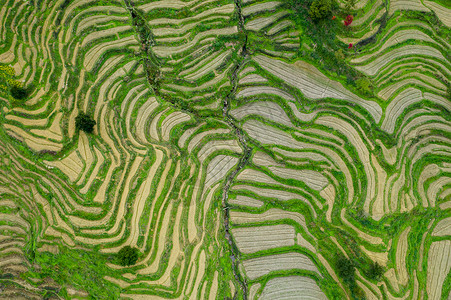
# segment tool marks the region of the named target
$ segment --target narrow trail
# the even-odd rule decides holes
[[[230,103],[236,93],[238,82],[238,73],[248,57],[247,47],[247,34],[244,27],[244,18],[241,11],[241,0],[234,0],[236,12],[238,19],[238,26],[239,32],[243,34],[245,39],[239,52],[240,58],[235,63],[229,76],[232,88],[223,101],[222,114],[222,121],[224,121],[229,125],[236,136],[243,151],[243,154],[239,160],[238,164],[225,179],[221,201],[223,210],[223,223],[225,231],[225,237],[230,247],[230,256],[234,278],[240,286],[243,300],[247,300],[248,288],[246,279],[241,276],[238,268],[240,260],[240,254],[230,232],[230,223],[229,219],[230,213],[230,209],[228,203],[229,190],[238,173],[246,166],[248,162],[253,149],[250,146],[241,128],[236,125],[236,121],[229,115],[230,107]],[[158,69],[158,61],[151,48],[155,44],[151,30],[146,24],[147,37],[145,40],[140,35],[142,49],[146,56],[142,61],[146,70],[147,80],[154,90],[155,94],[165,101],[170,103],[179,108],[177,104],[165,98],[158,90],[158,82],[154,79],[160,75],[159,70],[153,71],[148,71]],[[142,23],[142,19],[137,22],[140,17],[135,10],[133,0],[124,0],[126,7],[130,13],[136,27],[138,23]],[[198,113],[189,109],[183,108],[197,118],[198,118]],[[239,293],[238,289],[232,299],[237,299]]]

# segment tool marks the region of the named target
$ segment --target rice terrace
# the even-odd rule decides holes
[[[342,299],[451,300],[451,0],[0,0],[0,299],[202,299],[253,300]]]

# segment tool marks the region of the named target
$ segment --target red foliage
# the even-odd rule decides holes
[[[353,44],[351,42],[348,47],[348,49],[352,48],[353,46]]]
[[[336,18],[336,16],[334,16],[333,15],[332,20],[335,20]]]
[[[352,22],[353,20],[353,16],[349,15],[348,15],[345,20],[344,23],[345,26],[349,26]]]

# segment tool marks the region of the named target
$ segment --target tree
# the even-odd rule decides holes
[[[372,262],[370,265],[367,276],[371,279],[379,279],[382,274],[383,274],[384,270],[385,269],[376,262]]]
[[[76,128],[79,130],[81,130],[87,133],[92,133],[96,124],[96,121],[89,115],[82,112],[80,112],[76,118],[75,120],[76,124]]]
[[[25,87],[15,85],[11,87],[10,92],[13,97],[17,100],[22,100],[28,97],[29,93],[29,92]]]
[[[354,265],[351,260],[350,260],[343,255],[339,255],[336,261],[336,267],[338,274],[343,280],[346,283],[353,285],[355,281],[355,269]]]
[[[139,255],[139,249],[128,246],[124,246],[118,253],[117,256],[119,264],[123,266],[127,266],[134,265],[138,259]]]
[[[309,12],[310,17],[315,21],[318,21],[327,17],[328,17],[331,12],[332,8],[332,4],[330,0],[314,0],[312,4],[310,5]]]

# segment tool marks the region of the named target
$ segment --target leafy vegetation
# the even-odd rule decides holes
[[[139,255],[139,249],[128,246],[125,246],[118,252],[117,257],[118,261],[120,265],[125,266],[129,266],[133,265],[137,262]]]
[[[76,118],[75,120],[76,124],[76,128],[77,130],[81,130],[87,133],[92,133],[96,124],[96,121],[89,115],[85,113],[81,112],[80,112]]]
[[[355,5],[357,1],[358,0],[345,0],[345,5],[344,9],[345,13],[349,14],[350,13],[353,8],[354,10]]]
[[[389,2],[377,6],[370,2],[357,10],[355,0],[205,1],[193,6],[167,2],[161,9],[149,1],[118,1],[102,0],[77,5],[71,0],[64,0],[57,13],[41,8],[52,1],[38,0],[26,9],[9,0],[4,12],[5,26],[17,28],[17,40],[5,29],[2,57],[8,62],[0,66],[0,99],[2,106],[0,133],[10,144],[1,144],[2,176],[6,178],[0,212],[12,216],[1,220],[11,231],[11,239],[20,242],[2,256],[22,251],[32,267],[22,278],[37,288],[54,277],[56,291],[40,291],[40,296],[70,298],[69,286],[96,299],[115,299],[120,297],[201,298],[241,299],[258,284],[257,295],[270,291],[271,282],[286,283],[289,277],[303,277],[330,299],[364,299],[367,290],[389,298],[411,295],[415,269],[420,293],[427,294],[429,271],[429,245],[448,239],[430,234],[438,221],[449,217],[449,212],[437,213],[445,201],[448,136],[445,124],[451,118],[442,109],[451,91],[446,75],[449,56],[441,43],[449,38],[435,13],[416,12],[418,19],[407,10],[391,9]],[[281,269],[252,279],[246,265],[273,254],[307,254],[301,261],[275,259],[262,265]],[[384,271],[398,268],[393,257],[403,254],[410,282],[399,286],[383,277]],[[106,130],[94,138],[71,136],[73,113],[78,106],[96,112],[95,119],[87,113],[78,114],[75,129],[93,133],[97,122]],[[25,89],[14,91],[10,87],[23,82],[39,84],[39,95],[17,108],[13,96],[26,100]],[[433,48],[438,57],[424,61],[427,55],[413,49],[394,60],[390,53],[418,44],[418,48]],[[418,89],[422,99],[397,97],[406,89]],[[434,40],[415,41],[417,35],[398,43],[414,29]],[[40,36],[63,37],[66,46],[50,41],[33,41]],[[441,291],[449,293],[450,274]],[[380,255],[383,266],[373,261],[373,253]],[[278,243],[278,238],[286,234],[290,243]],[[282,294],[293,286],[278,284]],[[17,187],[23,187],[25,197],[17,197]],[[302,266],[309,259],[316,272]],[[122,245],[133,237],[135,248]],[[433,77],[434,88],[429,90],[427,77]],[[435,181],[445,177],[445,186],[438,186]],[[336,281],[330,265],[342,279]],[[270,228],[262,239],[262,227]],[[246,228],[241,240],[237,232]],[[384,283],[384,290],[373,288]],[[396,120],[390,132],[390,120]],[[67,249],[55,245],[73,245]]]
[[[337,274],[341,277],[344,282],[350,285],[353,285],[355,281],[355,267],[352,261],[344,256],[343,254],[339,254],[337,257],[336,261],[335,266],[337,270]]]
[[[72,286],[86,291],[97,299],[118,299],[120,289],[116,286],[102,277],[107,276],[114,276],[116,272],[106,266],[108,257],[94,250],[78,249],[72,249],[65,247],[59,246],[57,255],[49,252],[36,253],[34,262],[39,268],[31,270],[27,273],[28,276],[40,279],[51,278],[63,287]],[[65,288],[58,292],[61,296],[65,296]]]
[[[309,15],[314,21],[318,21],[327,18],[331,13],[332,7],[331,0],[314,0],[309,9]]]
[[[373,86],[370,80],[366,77],[361,77],[356,80],[355,83],[357,87],[357,90],[366,95],[371,96],[373,95]]]
[[[29,94],[29,90],[21,86],[19,86],[15,85],[11,87],[10,92],[13,97],[17,100],[23,100],[27,98]]]
[[[368,270],[367,275],[370,279],[380,279],[384,271],[384,268],[376,262],[372,262],[374,263],[371,263]]]
[[[300,55],[303,59],[311,62],[346,84],[353,89],[367,96],[373,96],[371,84],[366,87],[366,80],[360,82],[361,88],[357,89],[356,80],[365,76],[349,65],[346,61],[350,54],[349,44],[345,44],[337,39],[337,35],[346,27],[340,19],[346,20],[348,17],[348,23],[351,19],[338,5],[335,1],[329,0],[315,0],[309,5],[305,2],[298,0],[290,0],[284,5],[293,12],[292,19],[297,25],[300,32],[306,32],[302,35]],[[321,18],[311,17],[311,21],[304,16],[312,14]],[[327,22],[323,21],[326,15],[330,17],[330,21]],[[335,16],[339,16],[338,20]]]

